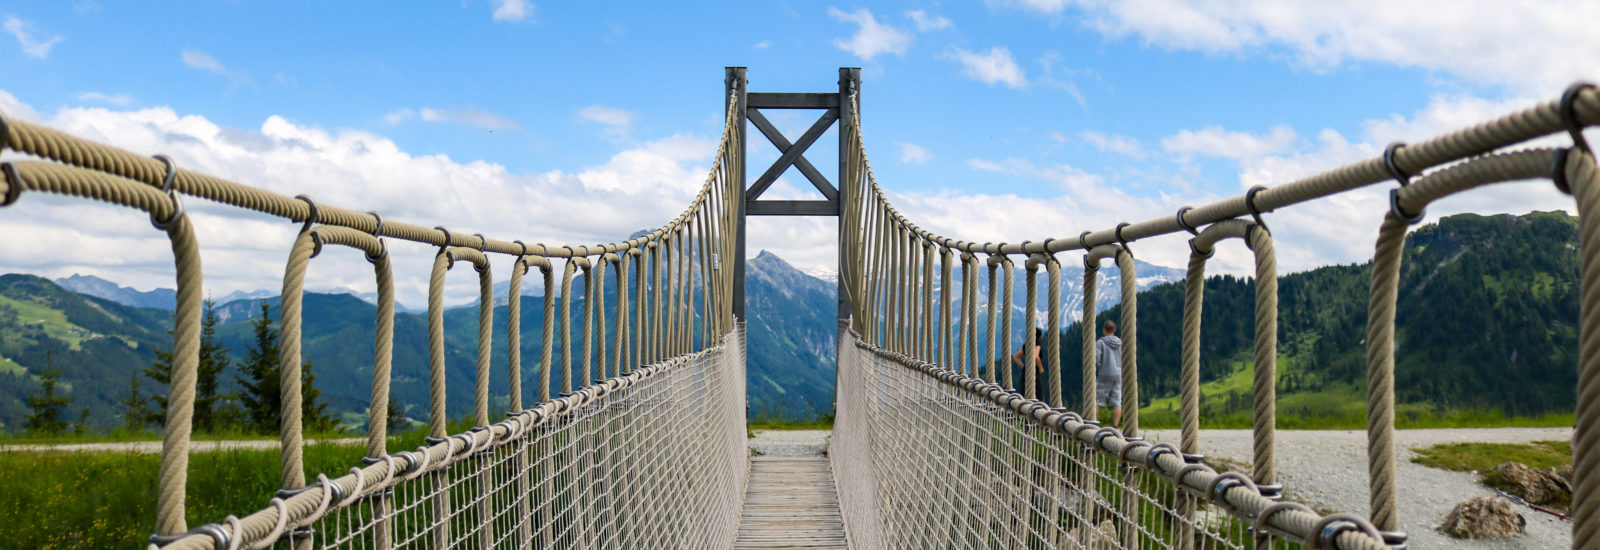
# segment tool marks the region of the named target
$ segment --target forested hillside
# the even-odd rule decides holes
[[[1418,229],[1407,238],[1398,303],[1396,393],[1404,415],[1443,415],[1463,411],[1488,411],[1516,417],[1571,411],[1575,401],[1578,301],[1577,219],[1559,211],[1518,216],[1457,215]],[[1279,390],[1284,397],[1279,413],[1290,415],[1344,414],[1364,402],[1366,329],[1370,264],[1330,266],[1280,277]],[[1248,380],[1253,347],[1254,281],[1219,275],[1206,280],[1202,336],[1202,379],[1207,388],[1203,402],[1208,414],[1243,414],[1249,409]],[[1163,413],[1177,392],[1180,361],[1183,287],[1181,282],[1157,286],[1140,294],[1138,339],[1141,404]],[[1075,324],[1063,336],[1064,391],[1067,396],[1078,396],[1079,332]],[[1120,306],[1102,313],[1102,318],[1120,319]]]

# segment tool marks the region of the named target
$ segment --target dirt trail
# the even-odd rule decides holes
[[[162,441],[134,441],[128,442],[84,443],[76,444],[0,444],[0,452],[74,452],[89,453],[126,452],[140,454],[157,454],[161,452]],[[192,452],[211,452],[236,449],[255,449],[259,450],[278,449],[279,440],[227,440],[195,441],[190,444]],[[362,438],[344,438],[326,441],[341,445],[364,445],[366,440]],[[315,444],[318,440],[306,440],[306,445]]]

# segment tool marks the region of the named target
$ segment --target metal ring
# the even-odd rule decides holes
[[[1175,216],[1178,225],[1192,234],[1198,236],[1199,232],[1196,227],[1185,220],[1184,215],[1189,211],[1193,210],[1194,208],[1190,206],[1184,206],[1179,208]]]
[[[1120,432],[1115,427],[1104,427],[1097,430],[1093,437],[1094,444],[1096,448],[1103,449],[1102,443],[1104,438],[1114,435],[1120,436]]]
[[[1552,158],[1551,174],[1550,176],[1557,189],[1570,196],[1572,194],[1569,183],[1566,176],[1565,169],[1571,148],[1562,148],[1556,150]]]
[[[311,226],[318,221],[319,213],[318,207],[314,200],[305,194],[295,196],[296,199],[306,202],[310,209],[301,229],[301,233],[305,233],[310,230]]]
[[[1270,235],[1270,230],[1261,216],[1262,212],[1254,203],[1255,196],[1258,192],[1268,189],[1262,185],[1257,185],[1250,188],[1245,195],[1245,202],[1247,209],[1251,214],[1257,226],[1267,230]]]
[[[376,224],[376,228],[370,233],[373,235],[380,238],[383,236],[384,220],[382,216],[376,211],[369,211],[367,214],[374,217]]]
[[[153,225],[158,229],[169,232],[178,219],[185,215],[184,208],[175,191],[175,176],[177,171],[174,161],[164,154],[158,154],[153,157],[163,162],[166,168],[166,173],[163,178],[161,191],[169,196],[174,208],[173,213],[165,220],[157,220],[152,213],[151,220]]]
[[[486,252],[487,243],[486,238],[483,234],[479,233],[473,235],[476,236],[480,239],[480,245],[477,249],[481,252]]]
[[[172,535],[163,535],[153,534],[147,540],[156,547],[162,547],[187,537],[195,535],[206,535],[212,538],[215,548],[221,550],[229,547],[231,535],[222,525],[215,523],[208,523],[194,528],[184,533]]]
[[[311,232],[310,234],[312,239],[313,247],[313,251],[309,257],[312,258],[319,256],[323,246],[323,238],[319,232]]]
[[[1115,229],[1115,235],[1124,251],[1131,255],[1132,253],[1127,240],[1122,234],[1122,229],[1133,224],[1126,222],[1120,222]]]
[[[1347,513],[1336,513],[1322,518],[1313,524],[1312,528],[1308,533],[1307,542],[1311,550],[1317,550],[1325,548],[1332,549],[1337,548],[1334,540],[1341,532],[1353,529],[1361,530],[1376,540],[1381,542],[1385,540],[1382,534],[1365,518]]]
[[[1414,225],[1422,221],[1425,215],[1425,208],[1414,214],[1407,213],[1400,207],[1398,193],[1402,189],[1398,187],[1391,189],[1390,197],[1390,213],[1398,219]]]
[[[514,240],[513,243],[519,245],[520,249],[519,256],[519,260],[523,257],[528,255],[527,249],[527,245],[523,242],[519,240]]]
[[[1090,248],[1086,241],[1086,237],[1092,232],[1086,230],[1081,233],[1078,237],[1078,241],[1081,248],[1085,250],[1086,252],[1090,250]]]
[[[1389,144],[1384,151],[1382,159],[1385,168],[1393,179],[1394,179],[1403,187],[1409,184],[1412,175],[1407,173],[1400,169],[1395,158],[1396,153],[1407,146],[1404,142],[1397,141]]]
[[[1309,514],[1316,515],[1316,512],[1307,506],[1293,502],[1279,502],[1271,505],[1261,511],[1254,520],[1252,526],[1254,531],[1259,533],[1265,531],[1269,526],[1268,522],[1271,516],[1283,511],[1290,510],[1300,511]]]
[[[1196,238],[1190,238],[1188,242],[1192,255],[1200,257],[1204,259],[1209,259],[1213,257],[1215,252],[1215,248],[1202,253],[1198,248]]]
[[[1129,462],[1128,454],[1142,448],[1146,448],[1152,446],[1150,443],[1142,440],[1136,441],[1128,441],[1128,444],[1119,452],[1117,457],[1119,462]]]
[[[451,246],[452,236],[449,230],[442,226],[436,226],[432,229],[442,232],[444,235],[444,243],[441,245],[439,253],[442,253]]]
[[[1171,454],[1175,456],[1181,456],[1177,448],[1169,443],[1161,443],[1153,446],[1147,451],[1146,458],[1146,465],[1152,467],[1158,467],[1158,458],[1164,454]]]
[[[1246,487],[1257,493],[1260,493],[1253,481],[1248,477],[1238,472],[1226,472],[1217,475],[1207,486],[1205,493],[1208,502],[1214,503],[1220,499],[1224,504],[1224,508],[1228,507],[1225,497],[1228,490],[1234,487]]]
[[[0,207],[8,206],[16,202],[20,196],[22,189],[24,186],[21,176],[14,164],[8,162],[0,166],[4,171],[7,177],[8,181],[6,192],[3,199],[0,199]]]
[[[1559,112],[1562,122],[1572,139],[1574,146],[1582,149],[1587,152],[1593,152],[1582,133],[1583,126],[1577,119],[1575,105],[1578,95],[1585,89],[1595,89],[1596,87],[1593,83],[1585,82],[1579,82],[1570,86],[1564,91],[1559,104]]]

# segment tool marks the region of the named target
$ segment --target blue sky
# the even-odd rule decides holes
[[[532,242],[609,241],[672,217],[705,176],[721,128],[723,66],[748,66],[752,91],[836,90],[837,67],[863,67],[863,121],[877,179],[926,227],[978,241],[1072,235],[1221,198],[1258,183],[1272,185],[1375,155],[1388,140],[1424,138],[1557,96],[1572,79],[1600,79],[1600,31],[1579,24],[1600,17],[1595,3],[1464,1],[1451,13],[1433,13],[1423,1],[1328,3],[1016,0],[977,2],[445,2],[397,6],[374,3],[173,2],[159,5],[79,0],[1,4],[0,105],[9,114],[145,153],[167,152],[184,164],[276,190]],[[86,243],[83,254],[28,261],[29,245],[0,245],[0,268],[50,275],[93,273],[139,287],[171,286],[156,235],[130,237],[109,213],[105,226],[44,239]],[[1375,189],[1313,211],[1281,211],[1283,265],[1291,270],[1366,259],[1383,208]],[[212,292],[274,287],[293,224],[202,206],[197,223],[216,223],[206,262]],[[832,267],[830,220],[752,221],[752,242],[809,268]],[[1564,208],[1569,203],[1553,193],[1529,188],[1441,205],[1436,213]],[[55,235],[51,220],[70,219],[73,203],[40,198],[41,209],[0,215],[0,229]],[[1147,247],[1152,262],[1182,266],[1183,241],[1176,238]],[[751,132],[752,179],[777,152]],[[793,138],[812,120],[806,113],[776,113],[773,120]],[[1245,271],[1250,262],[1242,253],[1226,253],[1217,262],[1223,271]],[[808,157],[819,166],[832,166],[832,133]],[[800,198],[808,187],[792,174],[773,193]],[[371,285],[330,274],[319,282],[327,288]],[[423,269],[401,291],[421,295]]]

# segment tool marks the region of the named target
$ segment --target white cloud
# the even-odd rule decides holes
[[[525,0],[491,0],[491,3],[495,8],[492,16],[494,21],[520,21],[526,19],[534,10],[533,6]]]
[[[444,155],[411,154],[383,136],[356,130],[330,132],[270,116],[257,128],[232,128],[164,107],[133,110],[63,107],[39,121],[65,132],[146,155],[167,153],[181,166],[291,196],[307,192],[322,204],[382,212],[387,219],[449,228],[454,232],[484,232],[492,237],[553,244],[610,242],[668,221],[687,206],[709,171],[718,141],[705,136],[679,135],[650,141],[590,167],[521,174],[484,160],[458,161]],[[137,288],[172,287],[171,255],[164,234],[149,228],[148,217],[135,211],[41,193],[28,193],[0,218],[0,233],[30,235],[29,239],[0,239],[0,272],[30,272],[52,277],[88,272]],[[282,262],[299,224],[201,200],[186,202],[198,230],[208,293],[222,296],[232,290],[281,289]],[[371,290],[370,269],[356,252],[329,250],[311,267],[307,287]],[[391,240],[399,300],[410,305],[422,305],[434,247]],[[447,295],[452,304],[472,301],[476,290],[474,277],[452,274]],[[0,108],[20,119],[37,119],[39,113],[0,90]],[[781,240],[752,240],[752,244],[803,257],[806,253]],[[496,278],[503,278],[510,260],[493,256]]]
[[[205,52],[194,49],[184,49],[181,53],[181,58],[184,64],[188,67],[225,75],[228,73],[226,67],[212,56]]]
[[[389,112],[383,116],[384,121],[390,125],[398,124],[412,119],[416,116],[416,112],[412,109],[408,108],[402,108]]]
[[[763,40],[753,45],[751,49],[765,49],[769,48],[772,44],[772,40]]]
[[[632,124],[634,113],[619,108],[596,105],[592,105],[579,110],[578,115],[586,120],[613,127],[626,127]]]
[[[837,39],[834,43],[840,49],[851,53],[867,61],[880,54],[889,53],[902,57],[909,48],[912,41],[911,36],[895,28],[879,23],[869,10],[864,8],[851,12],[845,12],[831,6],[828,11],[830,16],[842,22],[855,23],[858,27],[857,32],[848,39]]]
[[[952,48],[951,55],[963,65],[962,74],[990,85],[1000,83],[1012,88],[1020,89],[1026,87],[1028,83],[1024,71],[1014,60],[1008,48],[996,46],[983,53],[974,52],[959,48]]]
[[[1500,85],[1516,93],[1552,94],[1573,80],[1593,77],[1600,62],[1600,33],[1594,32],[1592,22],[1600,19],[1600,3],[1584,0],[1539,1],[1529,0],[1463,0],[1443,9],[1433,3],[1362,0],[1286,4],[1270,0],[1184,2],[1176,0],[1076,0],[1088,25],[1111,37],[1135,36],[1158,47],[1217,53],[1252,52],[1267,48],[1286,48],[1297,62],[1314,70],[1328,70],[1350,62],[1377,62],[1447,73],[1472,82]],[[1019,3],[1023,8],[1044,13],[1061,13],[1067,0],[1026,0]]]
[[[1178,153],[1185,159],[1197,155],[1238,159],[1255,158],[1287,151],[1292,148],[1297,137],[1295,130],[1281,124],[1264,135],[1226,130],[1219,126],[1209,126],[1200,130],[1181,130],[1177,134],[1162,139],[1161,144],[1164,151]]]
[[[1103,133],[1091,131],[1084,131],[1079,134],[1080,139],[1102,152],[1114,153],[1136,159],[1144,159],[1147,155],[1143,144],[1135,138],[1119,135],[1108,135]],[[1064,140],[1065,136],[1059,136],[1058,141]]]
[[[31,22],[24,21],[14,16],[7,15],[4,22],[4,29],[17,39],[24,54],[36,58],[42,59],[47,58],[54,46],[64,41],[64,37],[58,35],[42,41],[34,37],[32,32],[34,28]]]
[[[126,94],[120,94],[110,95],[98,92],[84,92],[77,95],[77,100],[85,102],[98,102],[121,106],[132,104],[132,97]]]
[[[912,10],[906,12],[906,16],[913,20],[916,27],[919,32],[926,32],[949,29],[953,27],[953,22],[948,18],[941,16],[930,16],[923,10]]]
[[[514,120],[478,109],[471,106],[444,109],[424,107],[417,110],[418,116],[422,121],[452,123],[480,129],[492,130],[507,129],[517,129],[521,126]]]
[[[925,165],[932,157],[931,153],[926,149],[918,145],[907,142],[897,142],[901,149],[900,162],[907,164]]]

